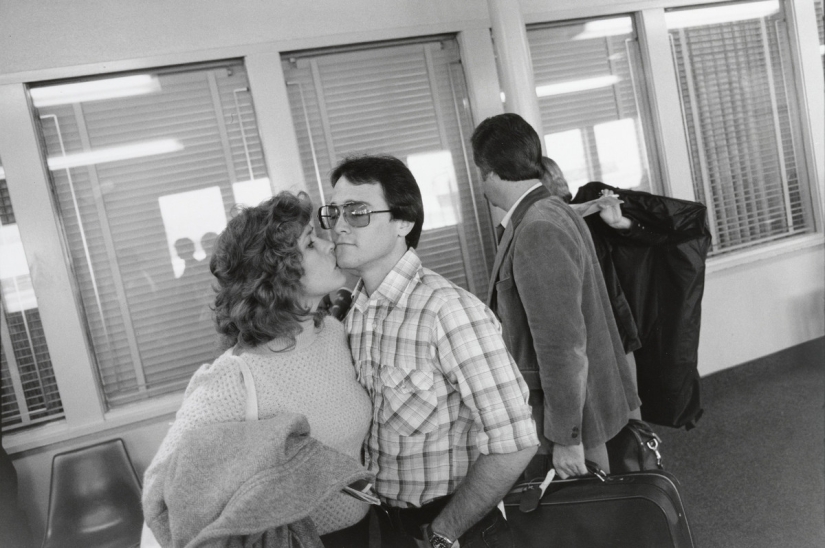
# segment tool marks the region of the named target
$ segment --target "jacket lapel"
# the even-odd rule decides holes
[[[529,193],[519,204],[516,208],[505,230],[499,243],[491,274],[487,302],[488,307],[495,311],[495,287],[499,277],[500,268],[512,242],[516,228],[523,218],[529,208],[539,200],[552,196],[545,186],[540,186]]]

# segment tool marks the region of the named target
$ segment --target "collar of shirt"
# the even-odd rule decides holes
[[[511,207],[506,214],[500,223],[502,227],[506,228],[515,210],[522,200],[531,192],[538,187],[542,186],[542,183],[539,181],[522,194],[519,198]]]
[[[420,260],[413,249],[409,248],[388,274],[373,294],[368,297],[365,291],[363,279],[359,280],[353,292],[353,306],[363,313],[371,300],[380,301],[388,301],[391,310],[402,296],[409,285],[417,276],[422,265]]]

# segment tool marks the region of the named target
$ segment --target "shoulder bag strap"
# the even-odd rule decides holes
[[[258,420],[258,406],[257,397],[254,379],[248,365],[242,358],[236,356],[239,360],[244,383],[246,391],[246,399],[245,420],[250,421],[254,421]]]

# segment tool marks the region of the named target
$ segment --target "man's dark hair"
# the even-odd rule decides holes
[[[345,177],[351,184],[380,184],[393,219],[405,220],[413,223],[413,229],[405,236],[408,247],[417,248],[424,220],[423,203],[419,187],[412,173],[402,161],[390,155],[365,155],[347,157],[335,167],[330,177],[333,188],[340,178]]]
[[[541,143],[538,135],[531,125],[520,116],[511,112],[487,118],[476,128],[472,136],[473,159],[484,175],[493,172],[503,180],[510,181],[518,181],[532,179],[540,179],[543,173]]]

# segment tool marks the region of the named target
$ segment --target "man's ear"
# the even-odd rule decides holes
[[[411,221],[400,219],[395,219],[396,230],[398,235],[402,238],[406,238],[406,237],[412,230],[415,224]]]

